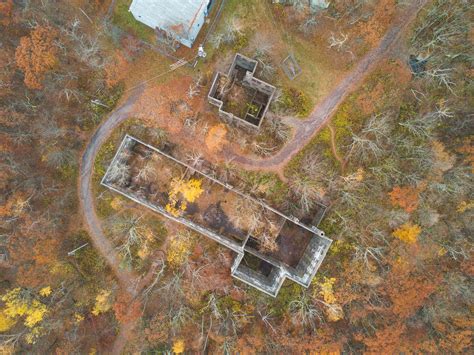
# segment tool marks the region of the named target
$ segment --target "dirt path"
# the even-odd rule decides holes
[[[115,7],[116,0],[112,0],[110,3],[106,13],[106,16],[109,20],[112,17],[113,13],[113,11]]]
[[[113,129],[118,126],[121,122],[129,117],[129,113],[134,103],[142,91],[137,89],[124,103],[121,107],[114,111],[99,127],[91,138],[83,154],[80,167],[79,188],[79,198],[84,220],[92,241],[96,248],[107,261],[108,266],[112,269],[122,287],[130,288],[130,284],[136,279],[133,273],[120,268],[120,260],[114,247],[107,237],[103,233],[100,222],[95,211],[94,200],[92,188],[92,177],[94,161],[100,148],[109,136]],[[133,293],[133,289],[128,289],[129,292]]]
[[[262,170],[273,171],[281,175],[285,166],[315,135],[328,121],[339,106],[345,99],[352,92],[362,83],[364,79],[390,51],[406,29],[416,17],[419,11],[425,4],[426,0],[415,1],[410,5],[398,16],[396,21],[383,38],[378,46],[365,55],[350,74],[338,84],[336,88],[321,102],[319,103],[307,119],[295,126],[295,131],[289,142],[276,154],[268,158],[252,158],[236,155],[234,152],[226,151],[226,158],[250,170]]]
[[[333,155],[338,162],[340,163],[341,175],[345,174],[344,173],[345,167],[345,162],[340,156],[337,150],[337,148],[335,138],[335,134],[334,127],[330,124],[332,123],[328,123],[327,126],[330,132],[330,138],[331,148]]]
[[[123,291],[129,293],[132,298],[138,294],[138,288],[133,288],[139,278],[132,272],[120,268],[120,262],[118,254],[109,239],[105,236],[101,227],[101,223],[95,211],[94,199],[92,185],[92,177],[94,161],[100,148],[114,129],[123,121],[128,118],[133,105],[144,89],[139,87],[132,95],[101,124],[90,140],[83,154],[80,167],[79,188],[79,195],[80,205],[84,221],[93,245],[106,260],[108,265],[112,270],[118,281]],[[135,321],[129,321],[121,325],[113,346],[112,353],[117,354],[121,353],[135,325]]]

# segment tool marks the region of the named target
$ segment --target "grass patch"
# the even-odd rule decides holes
[[[112,216],[113,215],[117,212],[112,206],[112,201],[116,198],[123,198],[119,195],[117,196],[112,194],[109,190],[105,190],[100,194],[100,198],[96,198],[96,208],[97,214],[100,219],[107,219],[107,218]]]
[[[76,262],[76,265],[80,271],[82,275],[86,277],[88,281],[94,281],[97,277],[97,273],[103,274],[104,270],[107,266],[105,261],[99,253],[90,244],[78,250],[74,253],[73,258]],[[90,237],[86,231],[80,230],[72,235],[71,238],[74,242],[74,246],[80,246],[86,243],[90,243]]]
[[[397,105],[399,90],[397,78],[397,63],[385,63],[373,73],[368,78],[362,87],[352,94],[343,102],[334,115],[331,120],[335,133],[335,147],[342,159],[344,159],[351,141],[352,134],[360,131],[363,127],[366,121],[375,113],[382,112],[394,104]],[[329,160],[334,168],[337,170],[340,164],[334,156],[331,148],[330,133],[329,129],[325,126],[289,163],[285,169],[285,174],[290,177],[291,174],[300,170],[302,158],[311,151],[317,151],[321,153],[323,157]],[[400,112],[404,117],[409,117],[414,114],[415,109],[412,105],[402,105]]]
[[[101,147],[97,154],[96,158],[94,162],[94,182],[99,183],[106,171],[108,164],[113,157],[116,149],[116,143],[111,139],[101,146]]]
[[[113,110],[122,96],[124,90],[124,86],[121,82],[110,89],[104,89],[97,92],[92,96],[89,97],[88,107],[89,115],[88,119],[82,122],[82,128],[85,130],[90,130],[97,126],[105,115]]]
[[[289,176],[300,171],[302,167],[302,162],[304,157],[312,152],[316,151],[320,153],[323,158],[329,163],[330,168],[335,171],[339,171],[340,165],[339,161],[335,158],[332,152],[330,138],[331,137],[330,133],[329,128],[325,127],[293,158],[290,161],[285,168],[285,175]]]
[[[284,88],[278,102],[275,103],[277,110],[287,114],[291,114],[300,117],[305,117],[309,115],[313,106],[313,104],[306,94],[300,90],[295,88],[289,87],[291,88]]]
[[[113,13],[112,23],[119,27],[125,31],[133,34],[144,41],[149,41],[153,39],[154,33],[153,29],[136,20],[133,16],[129,9],[132,0],[117,0]]]
[[[245,171],[243,170],[238,172],[239,177],[243,180],[249,189],[252,189],[256,187],[256,193],[259,197],[263,197],[267,200],[277,205],[281,204],[287,195],[288,188],[286,184],[280,180],[276,174],[272,173],[266,173],[250,171]]]

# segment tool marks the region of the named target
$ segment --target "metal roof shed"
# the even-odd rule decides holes
[[[129,10],[137,20],[154,29],[157,28],[165,31],[177,39],[176,40],[190,49],[204,23],[206,15],[213,0],[133,0]]]

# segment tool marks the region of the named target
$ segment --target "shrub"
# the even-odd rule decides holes
[[[280,98],[278,99],[277,106],[278,110],[288,113],[293,114],[299,117],[303,117],[308,116],[311,110],[311,102],[307,96],[301,91],[295,88],[284,88]]]
[[[239,33],[236,37],[233,46],[234,51],[237,51],[247,46],[249,41],[248,37],[247,35],[243,33]]]

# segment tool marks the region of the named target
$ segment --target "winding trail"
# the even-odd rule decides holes
[[[328,121],[339,106],[349,94],[353,92],[364,79],[390,51],[406,29],[416,17],[418,13],[427,1],[422,0],[420,1],[413,1],[397,18],[394,25],[391,27],[382,39],[378,47],[373,49],[363,57],[350,74],[343,79],[329,95],[318,104],[308,118],[297,123],[292,121],[295,130],[289,142],[276,154],[267,158],[252,158],[238,155],[229,150],[225,152],[226,158],[250,170],[262,170],[273,171],[281,175],[284,167],[303,147],[307,145],[316,134]]]
[[[127,289],[132,295],[136,294],[131,285],[134,285],[137,279],[133,273],[120,268],[120,260],[114,247],[107,237],[104,234],[98,217],[95,210],[94,199],[92,185],[93,165],[99,149],[109,136],[114,129],[123,121],[128,118],[132,107],[144,89],[140,87],[116,110],[102,123],[91,138],[83,154],[80,167],[79,188],[79,199],[84,220],[94,246],[107,261],[108,266],[112,269],[121,286]]]
[[[224,152],[226,158],[250,170],[261,170],[274,171],[284,178],[283,168],[315,135],[327,122],[338,107],[350,93],[356,89],[370,71],[376,66],[379,61],[387,55],[405,30],[428,0],[413,1],[398,18],[393,26],[382,39],[379,46],[368,53],[357,65],[354,69],[323,101],[318,104],[307,120],[299,120],[292,118],[284,118],[285,122],[295,129],[292,138],[276,155],[266,158],[251,158],[238,155],[231,151]],[[87,230],[94,246],[105,259],[116,277],[123,291],[135,298],[139,295],[150,279],[153,269],[142,279],[133,272],[120,268],[120,259],[113,245],[105,235],[101,227],[101,223],[96,213],[92,185],[93,165],[99,149],[118,125],[129,117],[134,104],[143,92],[144,87],[140,86],[114,111],[107,118],[98,128],[89,141],[82,157],[78,185],[80,206]],[[136,322],[129,321],[121,325],[111,352],[115,354],[121,354]]]
[[[99,149],[109,136],[114,129],[123,121],[128,118],[132,107],[143,91],[143,87],[139,87],[129,96],[127,100],[106,119],[99,127],[91,138],[83,154],[80,167],[79,186],[79,197],[80,205],[84,221],[93,245],[106,260],[108,265],[112,270],[120,285],[122,290],[127,293],[134,299],[142,287],[134,287],[141,278],[132,272],[120,268],[120,259],[114,247],[108,238],[105,236],[101,227],[101,223],[95,211],[94,199],[92,185],[93,165]],[[117,354],[121,354],[135,326],[135,322],[131,320],[121,324],[112,348],[110,353]]]
[[[340,156],[337,150],[335,133],[336,133],[333,126],[332,126],[330,122],[327,125],[327,126],[330,132],[330,142],[331,148],[333,155],[340,165],[340,169],[341,175],[343,175],[345,170],[345,163],[346,163]]]

